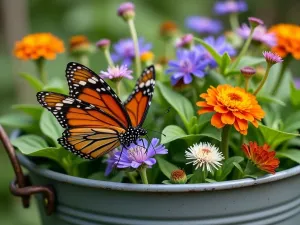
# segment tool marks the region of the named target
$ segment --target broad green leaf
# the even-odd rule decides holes
[[[60,146],[57,141],[57,139],[61,137],[63,130],[56,118],[50,112],[45,109],[44,108],[44,112],[42,114],[40,122],[40,128],[45,135],[51,139],[52,139],[56,146]]]
[[[293,105],[298,107],[299,105],[300,107],[300,90],[296,89],[295,84],[294,86],[294,82],[291,82],[290,87],[291,91],[290,96],[291,102]]]
[[[222,55],[220,69],[222,75],[224,75],[224,73],[226,69],[230,64],[231,63],[231,59],[228,53],[226,52]]]
[[[288,132],[294,132],[299,129],[300,129],[300,113],[297,111],[287,116],[286,119],[283,124],[283,131]]]
[[[176,170],[180,169],[178,167],[171,163],[159,156],[157,156],[156,159],[158,163],[160,169],[165,176],[169,178],[171,177],[171,173],[175,170]]]
[[[194,36],[194,40],[200,43],[211,55],[217,63],[219,65],[221,65],[222,60],[222,56],[210,45],[208,44],[203,40],[199,38],[195,38]]]
[[[288,158],[300,164],[300,150],[298,149],[287,149],[289,150],[280,151],[279,150],[276,154],[277,157],[282,158]]]
[[[239,163],[235,162],[233,162],[233,164],[243,175],[244,172]]]
[[[42,90],[44,85],[43,84],[39,79],[29,74],[25,73],[21,73],[20,76],[26,80],[33,89],[37,91],[41,91]]]
[[[287,141],[300,135],[297,133],[289,133],[277,130],[267,127],[263,125],[259,125],[259,129],[261,132],[263,136],[266,143],[268,144],[274,149],[279,145],[286,141]]]
[[[207,176],[207,172],[202,171],[202,170],[203,169],[199,168],[195,170],[192,177],[190,178],[189,183],[193,183],[191,184],[198,183],[204,183]]]
[[[167,87],[161,83],[159,81],[157,84],[162,94],[162,95],[166,100],[177,112],[186,126],[188,125],[188,121],[194,116],[194,110],[192,105],[190,101],[183,96]]]
[[[274,103],[282,106],[286,106],[286,103],[275,97],[274,97],[267,95],[260,95],[256,97],[259,102],[268,103]]]
[[[24,104],[19,104],[17,105],[13,105],[12,108],[23,112],[29,115],[33,118],[37,120],[39,120],[43,111],[43,109],[42,107],[38,105]]]
[[[264,57],[259,57],[249,56],[246,56],[242,57],[242,58],[237,66],[237,68],[241,68],[247,66],[253,66],[264,63],[266,62]]]
[[[28,134],[30,135],[24,135],[12,140],[12,144],[20,150],[23,154],[28,155],[29,155],[42,149],[47,148],[48,148],[48,146],[45,140],[42,138],[36,135]]]
[[[12,114],[7,114],[0,117],[0,124],[4,126],[8,126],[8,127],[20,129],[30,132],[34,132],[40,129],[39,128],[36,124],[37,122],[31,117],[25,114],[17,113],[10,113]]]
[[[199,134],[192,134],[188,135],[183,129],[175,125],[170,125],[166,127],[165,127],[162,133],[165,134],[161,136],[161,143],[164,144],[171,142],[178,139],[193,139],[201,137],[210,137],[220,141],[221,139],[221,135],[220,130],[218,130],[215,128],[210,126],[206,126],[203,130],[201,130]]]
[[[56,92],[58,93],[67,94],[68,92],[68,88],[64,85],[64,81],[59,79],[55,79],[51,80],[46,86],[44,86],[43,90],[48,91]]]
[[[209,183],[214,183],[218,181],[212,179],[206,178],[205,181]]]
[[[226,160],[224,162],[222,166],[219,170],[222,171],[220,172],[222,173],[217,175],[217,179],[218,181],[222,181],[226,179],[226,178],[231,172],[234,167],[235,167],[234,162],[238,163],[238,164],[242,162],[244,159],[244,158],[239,156],[235,156],[230,158],[229,158]]]

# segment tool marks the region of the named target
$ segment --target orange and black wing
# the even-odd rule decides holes
[[[155,70],[154,66],[149,66],[149,67],[145,69],[140,77],[136,83],[136,85],[133,91],[124,104],[125,107],[130,118],[131,122],[134,127],[138,126],[142,126],[143,123],[145,119],[149,108],[151,104],[152,97],[154,92],[155,84]]]
[[[66,71],[66,75],[70,91],[69,95],[72,97],[93,105],[108,114],[112,117],[119,121],[127,128],[131,126],[130,119],[120,99],[108,84],[99,76],[94,72],[88,68],[83,65],[74,62],[70,62],[67,66]]]
[[[122,122],[114,118],[114,117],[91,104],[74,98],[73,97],[51,92],[39,92],[37,95],[38,102],[44,107],[48,109],[57,119],[60,124],[66,129],[62,137],[58,140],[61,145],[73,153],[82,157],[90,159],[97,158],[119,146],[120,144],[118,137],[118,133],[124,133],[127,129]]]

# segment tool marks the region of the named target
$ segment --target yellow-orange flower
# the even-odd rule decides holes
[[[77,36],[72,36],[69,41],[69,43],[70,53],[75,56],[78,56],[87,54],[92,53],[94,49],[93,48],[90,42],[86,36],[82,35],[75,35]]]
[[[14,51],[14,55],[18,58],[24,60],[36,60],[40,58],[44,58],[50,60],[52,60],[56,58],[56,54],[64,52],[64,42],[52,34],[50,33],[34,33],[36,34],[31,34],[24,37],[21,41],[17,41],[15,45]]]
[[[279,24],[274,26],[269,29],[269,32],[275,33],[277,37],[277,45],[272,48],[272,51],[278,54],[279,56],[284,57],[290,54],[296,59],[300,59],[300,26],[291,24]]]
[[[275,170],[279,165],[280,161],[276,158],[275,159],[276,152],[271,150],[269,145],[265,144],[262,146],[257,146],[259,145],[255,142],[250,142],[249,145],[245,144],[243,144],[242,148],[247,158],[251,160],[258,168],[269,173],[275,174]]]
[[[153,52],[149,51],[145,51],[147,52],[143,52],[140,56],[142,62],[152,62],[154,60],[154,56]]]
[[[234,125],[235,129],[242,134],[246,135],[248,128],[248,121],[252,123],[256,127],[258,127],[258,123],[264,116],[264,112],[261,107],[258,103],[255,96],[247,92],[243,89],[238,87],[233,87],[226,84],[220,85],[216,88],[211,86],[207,91],[207,92],[200,95],[200,97],[206,100],[195,103],[202,108],[198,112],[198,114],[202,114],[210,112],[216,112],[212,117],[211,122],[212,125],[218,128],[222,128],[226,125]]]
[[[163,22],[160,26],[160,35],[163,37],[168,38],[173,37],[178,33],[178,29],[176,23],[172,21],[167,21]]]

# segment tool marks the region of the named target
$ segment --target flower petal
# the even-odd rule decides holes
[[[211,124],[216,127],[218,128],[222,128],[226,125],[222,122],[221,117],[222,114],[217,113],[213,115],[211,120]]]

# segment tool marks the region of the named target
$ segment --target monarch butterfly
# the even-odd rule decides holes
[[[147,134],[146,130],[142,128],[144,122],[151,103],[155,85],[155,70],[154,66],[150,66],[145,69],[137,81],[133,91],[125,102],[123,103],[108,84],[99,76],[94,72],[85,66],[74,62],[69,62],[66,68],[66,76],[69,87],[69,96],[52,92],[37,92],[37,101],[44,107],[48,109],[56,118],[60,124],[65,130],[62,135],[58,140],[61,145],[73,153],[87,159],[95,159],[111,151],[120,145],[128,147],[131,143],[135,143],[139,137]]]

